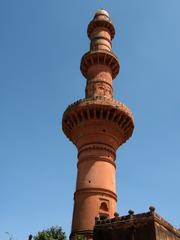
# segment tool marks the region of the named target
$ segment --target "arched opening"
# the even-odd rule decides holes
[[[102,202],[100,206],[100,210],[104,211],[108,211],[108,207],[106,202]]]

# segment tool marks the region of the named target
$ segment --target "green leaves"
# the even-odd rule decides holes
[[[61,227],[55,226],[56,227],[52,227],[46,230],[44,230],[40,232],[38,232],[38,233],[35,237],[34,235],[34,240],[67,240],[66,235],[65,237],[65,232],[63,232]]]

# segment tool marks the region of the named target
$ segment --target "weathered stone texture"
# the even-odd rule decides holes
[[[118,101],[113,99],[113,91],[112,82],[118,73],[120,68],[118,59],[112,51],[112,40],[115,34],[115,30],[107,12],[104,10],[99,10],[95,15],[92,21],[89,23],[87,32],[90,39],[90,50],[82,57],[80,67],[82,74],[87,80],[85,92],[85,99],[82,99],[70,105],[63,114],[62,124],[64,133],[76,146],[78,151],[78,168],[76,190],[74,194],[74,206],[71,239],[75,235],[79,234],[91,239],[93,234],[94,220],[95,216],[106,217],[113,217],[116,207],[117,198],[116,193],[116,187],[115,176],[116,166],[115,161],[117,148],[130,138],[133,132],[134,124],[132,113],[125,105]]]
[[[101,220],[96,217],[96,224],[94,230],[94,240],[145,240],[180,240],[180,231],[174,227],[156,213],[150,209],[150,211],[146,213],[138,214],[134,215],[133,211],[129,211],[130,215],[122,216],[121,217],[117,216],[111,219]]]
[[[77,175],[76,190],[74,194],[74,207],[72,225],[71,240],[79,234],[87,239],[92,239],[94,234],[94,240],[176,240],[180,240],[180,232],[155,213],[155,209],[150,206],[150,212],[134,215],[133,211],[129,211],[129,215],[120,217],[116,213],[116,204],[117,200],[115,175],[116,171],[116,150],[132,136],[134,125],[133,115],[129,109],[122,103],[113,99],[113,91],[112,82],[119,72],[120,66],[118,59],[112,51],[112,40],[115,34],[115,29],[109,17],[109,14],[104,10],[99,10],[89,24],[87,32],[90,40],[90,50],[82,57],[80,67],[82,73],[86,80],[85,98],[79,100],[68,106],[63,115],[62,124],[63,130],[67,137],[76,145],[78,152]],[[95,219],[96,217],[96,224],[94,229]]]

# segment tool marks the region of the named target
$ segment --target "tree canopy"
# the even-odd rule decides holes
[[[34,240],[67,240],[66,236],[61,227],[55,226],[56,227],[52,227],[46,230],[41,231],[37,233],[38,234],[33,237]]]

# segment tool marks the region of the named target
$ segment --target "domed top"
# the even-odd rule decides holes
[[[87,31],[88,35],[88,36],[92,41],[91,37],[92,39],[92,34],[96,28],[103,27],[101,28],[108,29],[109,32],[111,36],[111,40],[112,40],[115,34],[115,30],[108,13],[106,10],[102,9],[101,9],[97,11],[94,16],[93,20],[89,23]]]
[[[100,9],[96,12],[95,17],[97,17],[99,15],[104,15],[109,18],[109,15],[107,11],[103,9]]]

